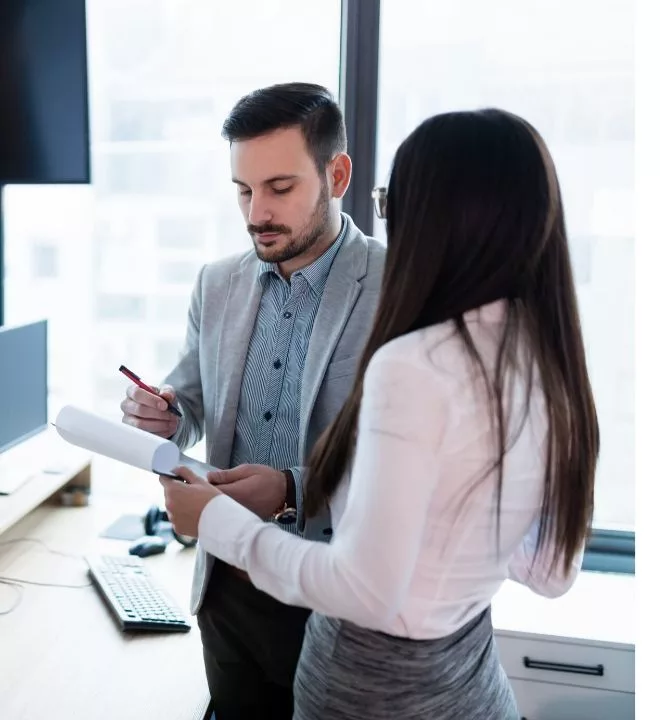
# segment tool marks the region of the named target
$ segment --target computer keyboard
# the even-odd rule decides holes
[[[124,631],[152,630],[160,631],[188,632],[192,626],[179,608],[157,584],[150,574],[141,558],[132,556],[99,555],[86,558],[91,578],[95,586],[109,607],[115,619]]]

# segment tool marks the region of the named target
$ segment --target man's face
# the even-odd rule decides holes
[[[329,228],[330,193],[326,179],[320,177],[313,160],[308,151],[300,128],[295,127],[276,131],[250,140],[232,142],[231,148],[231,162],[232,178],[237,186],[239,204],[254,244],[257,256],[265,262],[282,263],[302,255],[313,247]]]

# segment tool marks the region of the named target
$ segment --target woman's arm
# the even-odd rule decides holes
[[[425,528],[427,511],[438,477],[436,457],[442,440],[446,407],[437,377],[425,368],[400,359],[389,359],[381,353],[374,358],[367,371],[360,416],[358,439],[345,512],[336,528],[330,544],[308,541],[284,532],[259,518],[226,496],[220,496],[211,501],[203,511],[198,528],[201,546],[215,556],[248,572],[254,585],[287,604],[298,605],[368,626],[377,626],[398,613],[410,583]]]
[[[535,559],[535,555],[540,529],[539,522],[536,521],[525,537],[513,556],[509,564],[509,578],[528,587],[536,593],[550,598],[562,596],[572,587],[580,570],[584,552],[583,547],[574,558],[568,575],[564,573],[561,558],[557,567],[551,570],[553,554],[556,546],[551,541],[538,551]]]

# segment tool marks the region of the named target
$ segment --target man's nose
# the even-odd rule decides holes
[[[250,224],[260,226],[272,221],[272,213],[268,207],[267,199],[262,195],[253,194],[251,199],[248,220]]]

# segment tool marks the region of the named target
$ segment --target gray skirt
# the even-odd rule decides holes
[[[431,640],[414,640],[396,637],[361,628],[351,623],[316,614],[310,615],[294,684],[295,710],[293,720],[518,720],[519,716],[511,687],[499,661],[489,608],[450,636]]]

